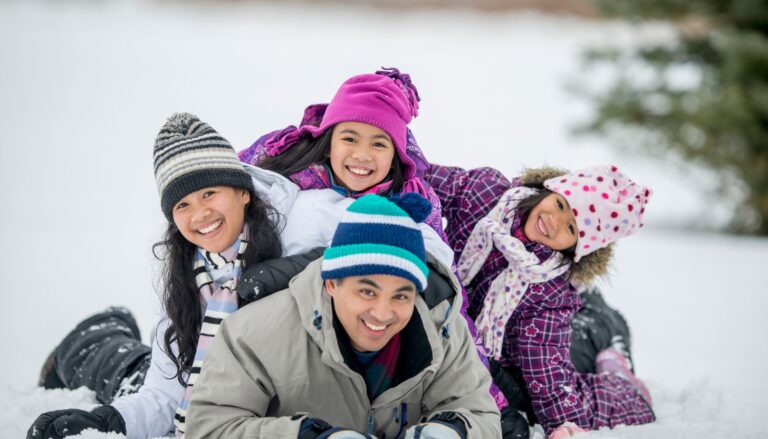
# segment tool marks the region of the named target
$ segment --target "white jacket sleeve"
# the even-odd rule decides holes
[[[282,232],[283,243],[286,255],[303,253],[319,246],[328,247],[331,242],[336,229],[348,206],[355,200],[345,197],[331,189],[301,190],[285,216],[286,224]],[[454,255],[452,250],[430,226],[424,223],[418,223],[424,238],[426,251],[446,266],[452,266]]]
[[[251,176],[257,193],[262,197],[279,213],[278,228],[280,232],[283,246],[283,255],[287,256],[304,253],[316,247],[324,247],[329,245],[338,222],[349,204],[353,201],[330,189],[302,190],[290,180],[274,172],[244,164],[245,169]]]
[[[313,189],[299,192],[290,210],[285,213],[285,226],[281,234],[285,255],[300,254],[319,246],[326,247],[330,245],[336,228],[346,209],[354,200],[343,196],[331,189]]]
[[[146,376],[144,383],[137,393],[124,396],[114,401],[111,405],[116,408],[125,421],[127,439],[143,439],[159,437],[166,435],[174,429],[173,420],[176,409],[183,396],[184,389],[175,376],[177,369],[163,347],[164,335],[170,323],[168,317],[162,317],[158,324],[155,338],[152,343],[151,364]]]

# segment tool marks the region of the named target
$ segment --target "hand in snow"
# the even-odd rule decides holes
[[[85,429],[93,429],[103,432],[113,432],[126,434],[124,420],[118,411],[111,406],[107,405],[98,407],[90,412],[77,409],[69,409],[52,411],[41,414],[27,431],[27,439],[58,439],[79,434]]]
[[[564,439],[569,438],[573,436],[578,433],[583,433],[587,431],[570,422],[566,422],[552,432],[548,437],[548,439]]]

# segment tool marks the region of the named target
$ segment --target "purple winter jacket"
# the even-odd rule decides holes
[[[571,332],[571,320],[581,306],[580,297],[567,280],[568,272],[547,282],[535,285],[528,290],[507,323],[501,363],[506,366],[513,366],[521,371],[536,415],[548,433],[568,420],[588,430],[625,424],[643,424],[656,420],[652,409],[631,382],[613,374],[584,374],[575,370],[570,358]],[[518,179],[511,182],[498,171],[491,168],[481,168],[468,171],[460,168],[431,165],[425,177],[441,200],[443,216],[447,219],[446,234],[458,260],[469,236],[476,223],[491,211],[505,190],[521,185]],[[481,270],[466,287],[469,297],[469,315],[475,319],[482,308],[483,302],[492,281],[508,265],[502,254],[493,249]],[[543,262],[554,252],[550,248],[527,239],[522,231],[521,219],[517,216],[512,226],[513,234],[524,243],[527,250],[534,253]]]

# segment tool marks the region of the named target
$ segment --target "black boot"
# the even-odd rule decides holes
[[[65,388],[66,386],[58,376],[55,365],[56,367],[54,352],[51,352],[47,358],[41,370],[38,382],[38,386],[48,389],[54,389]]]
[[[141,343],[139,330],[134,318],[127,309],[120,307],[112,307],[82,321],[63,339],[46,362],[41,373],[41,381],[46,388],[65,388],[72,389],[84,386],[94,391],[97,399],[103,404],[109,404],[116,395],[135,392],[142,383],[148,366],[151,349]]]
[[[607,348],[613,348],[619,350],[632,364],[630,355],[631,343],[630,332],[626,321],[620,312],[608,305],[600,292],[595,286],[581,293],[583,306],[575,315],[571,323],[572,333],[572,340],[570,352],[573,365],[578,372],[587,373],[595,373],[595,360],[599,352]]]

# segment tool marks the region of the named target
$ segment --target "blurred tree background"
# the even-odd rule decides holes
[[[670,41],[647,43],[631,48],[594,49],[586,54],[589,65],[608,66],[617,74],[613,84],[590,96],[596,109],[594,118],[578,131],[609,136],[622,146],[636,152],[649,152],[668,158],[670,153],[686,164],[696,164],[715,171],[718,176],[717,191],[719,196],[740,198],[731,220],[731,230],[768,235],[768,0],[595,0],[596,7],[606,16],[643,22],[660,21],[672,24],[677,35]],[[636,73],[645,69],[651,74],[639,78]]]

